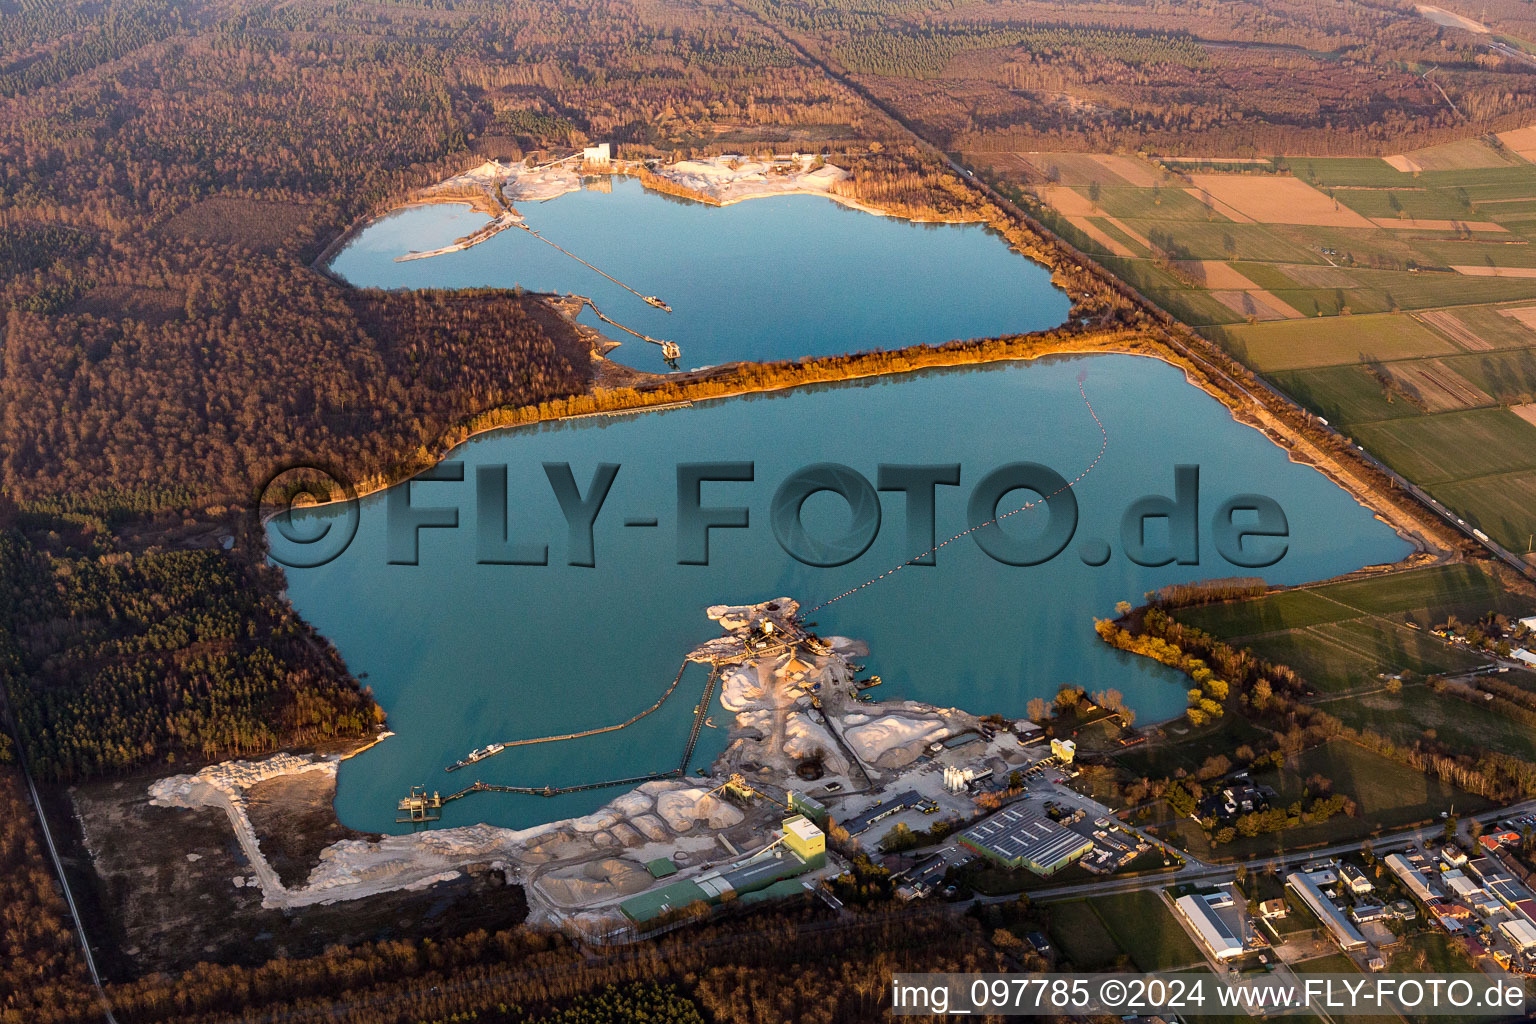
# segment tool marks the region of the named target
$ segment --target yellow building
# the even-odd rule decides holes
[[[784,845],[806,862],[812,863],[825,856],[825,833],[804,815],[797,814],[783,820],[784,838]]]
[[[1074,740],[1051,739],[1051,752],[1064,764],[1071,763],[1075,757],[1076,745]]]

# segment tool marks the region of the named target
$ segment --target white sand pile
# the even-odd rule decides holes
[[[643,786],[617,797],[607,805],[624,817],[632,817],[646,812],[653,807],[654,801],[647,788]]]
[[[626,848],[630,848],[643,845],[646,840],[635,828],[628,824],[618,824],[609,833],[617,843]]]
[[[605,830],[619,823],[625,817],[610,805],[588,815],[572,819],[569,824],[579,833],[593,833]]]
[[[584,850],[580,839],[575,833],[562,828],[556,828],[545,832],[525,844],[522,860],[528,863],[540,864],[578,854]]]
[[[944,721],[933,718],[918,718],[902,715],[890,714],[859,724],[851,723],[845,734],[845,739],[861,759],[872,763],[880,761],[883,756],[900,748],[905,752],[925,746],[949,735],[950,729]]]
[[[692,190],[703,193],[726,204],[760,196],[801,193],[824,193],[849,176],[846,171],[829,164],[813,169],[815,157],[806,155],[766,161],[727,156],[705,159],[680,161],[674,164],[654,167],[655,174]]]
[[[792,758],[799,760],[820,756],[826,769],[835,774],[842,774],[850,768],[846,759],[842,756],[836,743],[824,726],[816,722],[803,712],[793,712],[785,717],[784,741],[784,752]]]
[[[370,881],[376,882],[404,874],[416,876],[446,872],[452,877],[458,867],[470,862],[513,859],[518,849],[508,830],[482,824],[385,837],[381,841],[343,840],[321,851],[320,862],[312,872],[305,888],[311,892]]]
[[[651,814],[645,814],[631,820],[630,824],[650,841],[663,841],[670,837],[668,830],[661,819]]]
[[[160,806],[198,806],[203,802],[187,803],[197,785],[207,785],[234,798],[258,783],[281,776],[319,771],[335,774],[338,762],[331,760],[317,760],[286,753],[281,753],[258,762],[230,761],[207,766],[193,775],[178,775],[157,780],[149,786],[150,803]]]
[[[549,899],[564,905],[580,904],[634,894],[644,890],[653,882],[650,874],[642,865],[622,858],[605,858],[600,860],[554,869],[541,876],[536,883]]]
[[[753,707],[760,703],[766,694],[764,687],[760,684],[758,671],[754,667],[744,666],[736,666],[728,670],[722,677],[720,687],[720,703],[726,710],[734,713]]]
[[[738,808],[700,788],[691,787],[662,794],[657,800],[657,813],[673,831],[681,833],[690,831],[696,822],[703,821],[709,828],[717,830],[737,824],[743,819],[743,814]]]
[[[562,163],[551,166],[529,169],[522,165],[514,166],[502,187],[505,198],[512,202],[546,201],[571,192],[579,191],[582,187],[581,175],[573,163]]]
[[[718,621],[723,629],[730,631],[743,629],[771,603],[777,606],[775,614],[787,617],[795,614],[799,608],[799,603],[786,597],[780,597],[760,604],[735,606],[729,605],[713,605],[706,608],[706,616],[713,621]]]

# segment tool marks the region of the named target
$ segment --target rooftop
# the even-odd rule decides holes
[[[1011,806],[962,834],[961,838],[978,849],[984,849],[1005,860],[1022,860],[1036,864],[1051,865],[1078,852],[1091,844],[1091,840],[1060,825],[1044,815]]]

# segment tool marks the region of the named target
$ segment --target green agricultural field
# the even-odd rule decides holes
[[[1102,186],[1129,186],[1128,182],[1095,160],[1088,154],[1071,152],[1029,154],[1029,162],[1052,181],[1069,186],[1088,186],[1096,181]],[[975,159],[984,163],[988,162],[988,154],[978,154]]]
[[[1521,238],[1490,240],[1493,236],[1482,235],[1476,240],[1453,240],[1426,239],[1416,241],[1415,246],[1434,266],[1536,267],[1536,247]],[[1470,219],[1499,221],[1500,216],[1517,213],[1516,204],[1489,204],[1474,214],[1461,216]],[[1536,296],[1536,282],[1532,283],[1531,292]]]
[[[1536,402],[1536,349],[1527,348],[1492,352],[1471,353],[1445,360],[1446,366],[1503,403],[1515,405]]]
[[[1288,159],[1287,163],[1295,176],[1321,187],[1333,185],[1379,187],[1412,187],[1416,182],[1413,176],[1397,170],[1380,158],[1339,158],[1298,157]]]
[[[1317,263],[1327,265],[1319,253],[1287,238],[1267,225],[1210,222],[1203,215],[1199,220],[1180,221],[1129,219],[1124,223],[1164,248],[1173,258],[1293,263]]]
[[[1054,943],[1077,969],[1085,971],[1098,970],[1114,966],[1124,954],[1099,917],[1086,900],[1076,900],[1052,904],[1048,907],[1050,935]]]
[[[1176,969],[1203,962],[1203,956],[1156,892],[1145,890],[1095,898],[1090,901],[1106,929],[1139,969],[1146,972]]]
[[[1411,672],[1422,675],[1466,672],[1485,664],[1488,659],[1448,645],[1427,634],[1373,617],[1313,626],[1242,640],[1243,645],[1261,657],[1293,667],[1313,688],[1327,693],[1379,684],[1381,675]]]
[[[1536,279],[1477,277],[1445,272],[1406,273],[1400,271],[1353,267],[1351,271],[1363,288],[1381,293],[1401,310],[1419,310],[1473,304],[1536,300]],[[1415,259],[1424,263],[1421,253],[1414,249]]]
[[[1306,282],[1300,281],[1296,277],[1288,276],[1282,265],[1258,262],[1235,262],[1233,267],[1259,287],[1273,291],[1292,290],[1307,286]],[[1320,271],[1323,269],[1308,265],[1300,269],[1304,272]]]
[[[1460,563],[1371,577],[1313,588],[1312,592],[1365,613],[1410,618],[1422,625],[1443,621],[1449,613],[1465,619],[1475,619],[1490,611],[1528,614],[1529,602],[1507,594],[1497,580],[1470,564]]]
[[[1376,376],[1366,367],[1358,364],[1293,371],[1279,371],[1270,375],[1273,384],[1302,405],[1324,417],[1334,426],[1341,429],[1353,424],[1421,415],[1421,411],[1407,400],[1389,396]]]
[[[1440,484],[1435,490],[1444,503],[1508,549],[1517,553],[1525,553],[1536,548],[1536,472],[1522,471]]]
[[[1487,200],[1536,198],[1536,166],[1523,163],[1507,167],[1424,172],[1410,180],[1421,186],[1447,190],[1457,194],[1464,191],[1470,201],[1476,203]]]
[[[1381,693],[1328,703],[1324,708],[1348,725],[1357,729],[1368,728],[1399,743],[1412,744],[1427,730],[1433,730],[1438,739],[1457,749],[1490,749],[1528,760],[1536,756],[1536,735],[1527,725],[1504,718],[1496,713],[1458,698],[1435,694],[1425,685],[1406,687],[1400,696]]]
[[[1351,288],[1325,287],[1321,288],[1295,288],[1274,290],[1275,295],[1309,318],[1391,312],[1395,304],[1393,299],[1387,292],[1372,288]]]
[[[1400,828],[1415,822],[1431,820],[1454,803],[1459,811],[1471,812],[1491,806],[1487,801],[1348,742],[1337,739],[1291,756],[1284,769],[1267,780],[1284,800],[1297,799],[1303,791],[1305,779],[1316,773],[1333,781],[1335,791],[1349,794],[1358,803],[1357,820],[1366,832]],[[1340,826],[1341,818],[1321,826],[1308,826],[1292,831],[1292,835],[1317,827],[1320,838],[1327,839],[1329,825]],[[1334,842],[1346,841],[1341,834]]]
[[[1265,226],[1267,230],[1291,242],[1308,254],[1308,262],[1330,266],[1353,273],[1362,269],[1404,272],[1413,262],[1424,263],[1417,250],[1408,238],[1408,233],[1375,228],[1272,224]],[[1324,249],[1334,250],[1334,254],[1323,254]]]
[[[1143,293],[1152,301],[1186,324],[1202,328],[1242,323],[1246,317],[1217,299],[1207,292],[1194,290],[1166,291],[1153,289]]]
[[[1461,349],[1406,314],[1375,315],[1295,320],[1230,327],[1208,332],[1235,356],[1262,372],[1357,363],[1367,360],[1386,360],[1460,353]]]
[[[1116,241],[1130,252],[1146,255],[1150,255],[1150,251],[1138,240],[1132,237],[1109,219],[1100,217],[1092,217],[1087,220],[1097,229]]]
[[[1130,219],[1187,221],[1204,223],[1214,217],[1217,222],[1231,223],[1226,217],[1213,213],[1203,204],[1183,191],[1176,181],[1160,187],[1106,187],[1098,190],[1097,205],[1109,215],[1117,218]],[[1080,188],[1076,190],[1091,198],[1091,190]]]
[[[1536,427],[1504,408],[1485,408],[1358,425],[1353,430],[1357,440],[1384,462],[1414,482],[1427,487],[1453,481],[1518,470],[1536,470]]]
[[[1503,350],[1536,346],[1536,332],[1513,317],[1505,315],[1504,310],[1520,309],[1536,304],[1536,282],[1532,283],[1533,296],[1529,301],[1503,305],[1483,305],[1465,306],[1449,311],[1449,315],[1488,349]],[[1440,330],[1435,324],[1429,323],[1431,329]],[[1454,335],[1447,334],[1454,341]],[[1480,356],[1486,353],[1476,352]]]
[[[1514,615],[1530,614],[1533,610],[1528,601],[1506,594],[1498,582],[1475,566],[1462,563],[1399,572],[1273,594],[1259,598],[1179,610],[1177,620],[1228,639],[1375,615],[1389,616],[1398,621],[1413,621],[1421,625],[1434,625],[1452,614],[1470,622],[1491,611]]]
[[[1207,631],[1217,636],[1230,639],[1358,617],[1360,612],[1326,597],[1327,588],[1310,589],[1286,591],[1255,599],[1214,604],[1180,610],[1175,614],[1178,621]]]
[[[1425,190],[1420,188],[1368,189],[1339,188],[1328,190],[1340,203],[1369,218],[1396,218],[1474,220],[1482,219],[1474,214],[1469,204],[1446,192]]]
[[[1522,616],[1533,611],[1530,602],[1506,593],[1493,578],[1467,563],[1427,568],[1269,595],[1261,598],[1180,610],[1176,619],[1245,646],[1266,659],[1291,666],[1317,690],[1325,692],[1355,689],[1375,683],[1380,675],[1411,671],[1422,675],[1464,672],[1486,663],[1487,657],[1442,643],[1426,631],[1451,616],[1472,622],[1491,612]],[[1422,628],[1407,628],[1408,621]]]
[[[1536,198],[1521,198],[1519,199],[1501,199],[1485,200],[1473,206],[1495,222],[1517,221],[1531,214],[1536,214]]]

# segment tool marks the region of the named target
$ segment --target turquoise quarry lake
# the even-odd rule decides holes
[[[664,710],[619,733],[510,751],[448,776],[443,766],[488,742],[580,730],[621,720],[650,704],[672,680],[686,651],[717,633],[705,606],[791,596],[810,606],[911,557],[903,495],[883,493],[883,524],[871,548],[855,562],[836,568],[809,568],[782,552],[767,519],[774,490],[792,471],[812,462],[842,462],[874,481],[879,463],[961,463],[961,486],[937,488],[937,526],[941,537],[967,529],[966,500],[978,479],[1004,463],[1035,460],[1072,479],[1097,456],[1102,439],[1078,392],[1079,375],[1111,439],[1107,455],[1074,491],[1081,511],[1075,540],[1055,560],[1028,569],[999,564],[967,539],[943,548],[934,567],[911,567],[813,615],[819,633],[863,638],[872,646],[867,669],[884,677],[879,698],[906,697],[983,713],[1022,714],[1031,696],[1050,696],[1062,683],[1121,690],[1144,723],[1177,715],[1184,705],[1183,677],[1100,644],[1091,620],[1165,582],[1248,573],[1221,560],[1212,544],[1211,515],[1226,497],[1253,491],[1276,499],[1288,516],[1291,537],[1287,556],[1263,574],[1274,583],[1298,583],[1404,557],[1409,545],[1319,473],[1298,464],[1163,362],[1132,356],[1096,355],[914,374],[720,401],[623,417],[586,419],[482,435],[452,452],[466,480],[410,484],[413,505],[458,508],[459,528],[421,531],[419,565],[388,564],[385,494],[361,501],[356,538],[339,557],[320,568],[287,570],[291,600],[374,690],[397,734],[341,766],[337,805],[342,822],[359,829],[395,832],[394,805],[413,783],[450,791],[476,780],[513,785],[567,785],[674,768],[705,676],[696,666]],[[1119,551],[1121,513],[1143,494],[1173,494],[1174,466],[1186,462],[1200,465],[1201,565],[1148,568],[1133,564]],[[750,527],[712,531],[709,566],[677,565],[677,462],[752,460],[754,481],[704,484],[703,503],[749,507]],[[476,564],[476,467],[507,465],[513,536],[550,546],[547,567]],[[595,567],[569,566],[566,524],[542,467],[567,461],[584,493],[599,462],[621,465],[595,527]],[[617,793],[611,789],[553,798],[478,794],[449,806],[444,824],[487,822],[518,828],[593,809]],[[805,504],[812,533],[836,534],[849,515],[838,499],[822,493]],[[706,765],[723,747],[728,716],[717,706],[693,765]],[[1078,555],[1085,540],[1101,538],[1115,549],[1107,564],[1092,568]],[[1008,533],[1038,531],[1044,514],[1035,510],[1007,520]],[[295,530],[340,520],[331,509],[305,513]],[[294,552],[273,527],[269,534],[277,555]],[[656,527],[625,527],[626,518],[656,517]]]
[[[403,263],[393,262],[399,255],[443,247],[481,227],[489,219],[459,204],[406,208],[370,224],[331,262],[332,271],[363,287],[514,287],[589,296],[606,315],[638,332],[681,344],[684,369],[741,359],[765,361],[1019,333],[1056,326],[1067,318],[1071,301],[1051,284],[1048,270],[1012,252],[1002,237],[980,225],[919,224],[867,214],[816,196],[781,196],[716,207],[647,191],[634,179],[618,178],[610,192],[579,191],[540,203],[517,204],[532,228],[644,294],[660,296],[675,312],[660,311],[522,230],[510,229],[466,250]],[[581,320],[624,344],[609,356],[632,367],[660,372],[666,369],[658,348],[602,323],[587,309]]]

